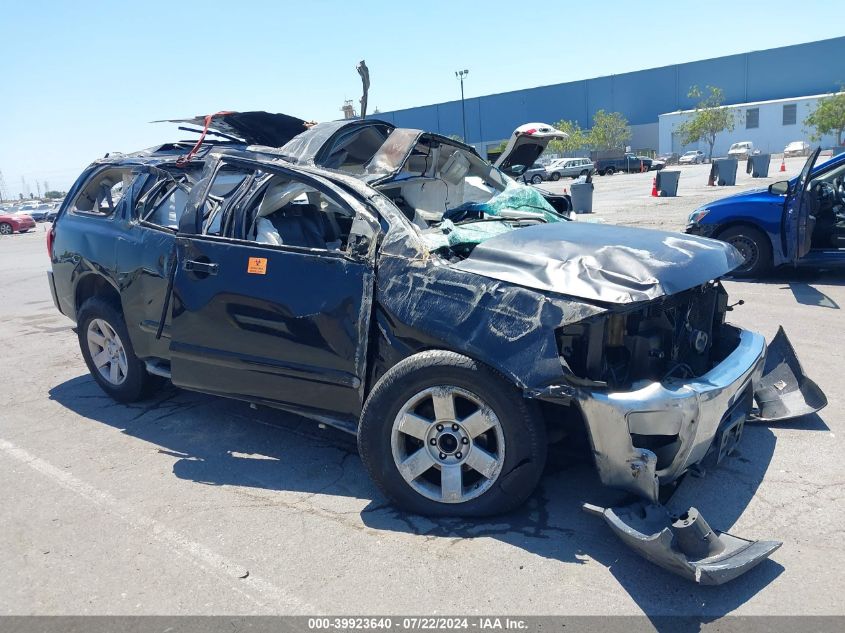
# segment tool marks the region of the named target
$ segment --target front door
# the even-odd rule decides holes
[[[811,241],[814,224],[814,218],[811,214],[812,205],[809,199],[810,193],[808,187],[811,172],[820,152],[818,147],[808,158],[796,182],[795,188],[788,194],[784,209],[783,225],[784,229],[787,260],[794,264],[801,258],[808,254],[811,248]]]
[[[341,192],[327,190],[325,181],[301,175],[293,177],[288,169],[286,175],[274,176],[265,171],[246,179],[247,190],[227,208],[211,210],[201,203],[198,212],[223,217],[222,221],[203,223],[201,235],[180,234],[177,239],[178,267],[174,282],[172,322],[171,365],[173,383],[179,386],[241,399],[276,404],[307,412],[326,411],[345,419],[358,419],[362,402],[366,347],[373,279],[370,259],[349,253],[349,231],[356,212]],[[311,230],[318,220],[320,227],[336,227],[321,246],[319,233]],[[314,213],[337,213],[337,217],[319,218]],[[310,225],[294,227],[300,220]]]

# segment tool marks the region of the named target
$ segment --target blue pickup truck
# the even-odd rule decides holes
[[[734,245],[744,257],[744,263],[733,272],[736,276],[755,277],[763,275],[775,267],[787,265],[809,268],[845,268],[845,154],[841,154],[816,166],[820,149],[812,152],[799,175],[791,179],[773,183],[766,189],[758,189],[727,197],[704,205],[690,213],[686,233],[720,239]]]

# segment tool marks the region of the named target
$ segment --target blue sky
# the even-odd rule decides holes
[[[470,69],[465,86],[468,97],[840,36],[845,32],[845,2],[782,1],[744,2],[712,0],[569,2],[413,2],[312,0],[308,2],[155,0],[137,2],[6,0],[2,8],[0,120],[0,166],[8,193],[17,196],[23,175],[32,191],[46,180],[52,189],[66,189],[87,163],[109,151],[130,151],[187,135],[166,124],[149,124],[152,120],[228,110],[264,109],[319,120],[338,119],[343,100],[361,96],[355,62],[365,58],[371,72],[370,109],[388,110],[459,98],[455,69]]]

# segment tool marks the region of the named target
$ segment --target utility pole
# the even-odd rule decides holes
[[[458,71],[455,72],[456,78],[459,78],[460,82],[461,92],[461,104],[462,116],[463,138],[464,143],[467,143],[466,119],[465,112],[464,89],[464,77],[470,72],[466,69]]]
[[[21,176],[21,193],[23,197],[27,197],[27,184],[24,176]]]
[[[41,197],[41,186],[39,182],[36,178],[37,197],[40,199]]]
[[[7,193],[6,188],[6,184],[1,170],[0,173],[0,203],[6,199]]]

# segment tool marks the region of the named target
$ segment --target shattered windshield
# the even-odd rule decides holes
[[[367,173],[388,178],[376,186],[419,228],[429,248],[434,251],[445,249],[448,255],[465,256],[474,247],[489,237],[527,225],[562,221],[566,219],[557,213],[536,188],[516,182],[466,148],[451,144],[441,137],[410,130],[396,129],[368,164]]]
[[[564,221],[535,188],[508,180],[503,191],[493,193],[488,200],[467,202],[445,212],[439,221],[432,222],[421,232],[425,243],[433,251],[441,251],[444,255],[462,258],[468,255],[477,245],[490,238],[526,226]]]

